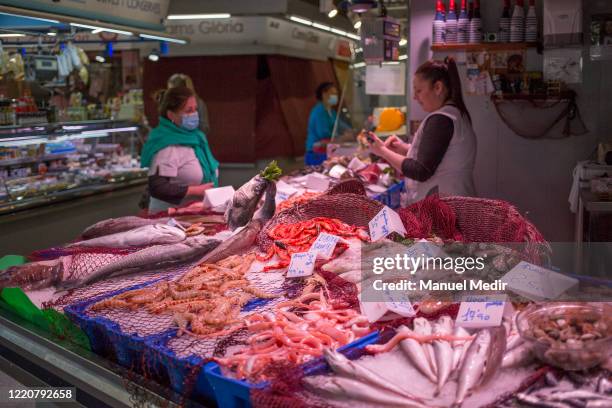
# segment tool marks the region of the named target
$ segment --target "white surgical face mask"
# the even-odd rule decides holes
[[[337,94],[333,94],[328,97],[328,104],[332,106],[336,105],[338,102],[338,96]]]
[[[181,117],[181,126],[186,129],[189,130],[193,130],[197,128],[199,124],[199,116],[197,112],[194,112],[190,114],[183,114]]]

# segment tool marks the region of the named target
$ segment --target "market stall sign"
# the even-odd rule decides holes
[[[384,294],[387,300],[385,304],[388,311],[392,312],[404,317],[412,317],[416,315],[416,313],[406,293],[402,292],[386,290]]]
[[[163,30],[162,20],[168,15],[169,0],[67,0],[59,2],[55,0],[5,0],[2,4],[67,16],[72,16],[118,24],[156,30]]]
[[[469,328],[475,328],[496,327],[500,326],[507,309],[511,308],[511,304],[506,302],[507,298],[506,295],[492,295],[480,296],[466,296],[465,300],[461,302],[455,323],[458,326]]]
[[[375,242],[386,237],[392,233],[396,232],[403,236],[407,233],[399,215],[389,207],[385,206],[369,223],[370,236],[372,242]]]
[[[276,192],[276,202],[279,203],[286,200],[299,191],[292,186],[281,180],[276,183],[277,194]]]
[[[309,252],[315,254],[315,256],[319,257],[323,259],[330,259],[335,249],[337,243],[340,239],[340,237],[330,234],[324,233],[320,233],[315,241],[310,248]]]
[[[302,253],[294,253],[291,257],[291,259],[287,274],[287,278],[293,278],[310,276],[313,274],[315,263],[316,258],[316,254],[308,252],[304,252]]]
[[[520,295],[532,300],[537,301],[548,299],[555,299],[568,290],[578,284],[578,280],[539,266],[524,261],[523,260],[501,278],[502,282],[507,284],[507,288]]]

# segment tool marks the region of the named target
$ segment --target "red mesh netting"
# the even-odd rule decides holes
[[[75,247],[58,247],[35,251],[27,258],[32,262],[56,259],[65,256],[75,256],[83,254],[115,255],[126,255],[140,250],[147,247],[132,247],[118,248],[73,246]]]
[[[462,234],[457,230],[455,213],[451,207],[436,196],[430,196],[406,208],[402,208],[398,212],[406,229],[408,237],[421,239],[428,238],[433,234],[437,235],[443,239],[449,239],[462,241]]]
[[[361,181],[357,179],[348,179],[340,182],[335,185],[328,190],[325,194],[345,194],[347,193],[352,194],[365,195],[366,193],[365,187]]]

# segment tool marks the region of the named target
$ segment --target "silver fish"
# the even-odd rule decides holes
[[[467,351],[466,356],[460,370],[455,402],[455,406],[461,406],[468,394],[480,381],[484,371],[487,358],[489,354],[492,338],[489,330],[480,330]]]
[[[466,353],[472,341],[473,340],[462,340],[460,341],[453,341],[453,359],[452,372],[460,367]],[[453,331],[453,336],[467,337],[471,335],[462,327],[457,326]]]
[[[82,239],[89,239],[98,237],[127,231],[147,225],[162,224],[166,224],[169,220],[169,218],[148,219],[134,216],[124,216],[126,217],[112,218],[101,221],[85,229],[81,235]],[[184,226],[189,226],[189,224],[178,222]]]
[[[265,224],[274,214],[276,206],[275,204],[276,186],[274,183],[270,183],[267,188],[266,197],[264,204],[256,216],[241,230],[222,242],[219,246],[200,259],[199,263],[214,263],[227,257],[233,255],[243,252],[254,244],[259,233]]]
[[[497,375],[501,366],[505,349],[506,351],[506,340],[507,336],[505,328],[502,326],[500,327],[493,327],[488,329],[491,336],[491,340],[485,368],[482,377],[480,384],[480,386],[484,386]]]
[[[433,408],[429,405],[426,405],[410,399],[390,394],[375,387],[373,387],[356,380],[343,377],[334,376],[327,378],[323,381],[307,377],[302,380],[309,389],[315,392],[319,391],[333,398],[351,399],[373,403],[378,405],[411,408]]]
[[[558,392],[551,394],[548,398],[554,401],[562,401],[571,399],[590,400],[604,400],[608,401],[612,403],[612,398],[601,394],[590,391],[584,390],[575,390],[571,391],[563,392]]]
[[[446,383],[451,373],[453,361],[453,351],[451,343],[449,341],[441,340],[436,340],[433,344],[437,369],[437,389],[436,394],[439,394]],[[453,320],[448,316],[441,316],[433,326],[433,334],[447,335],[451,335],[453,330]]]
[[[65,268],[65,261],[71,257],[62,257],[54,260],[35,262],[10,267],[0,272],[0,289],[7,287],[18,287],[24,290],[37,290],[52,286],[60,282]]]
[[[203,236],[194,236],[188,238],[182,242],[168,245],[160,245],[152,246],[125,256],[113,262],[98,269],[94,273],[75,282],[64,282],[61,288],[72,289],[82,287],[107,278],[141,271],[157,269],[164,266],[185,264],[196,260],[203,255],[211,251],[220,245],[220,241]]]
[[[554,402],[545,400],[537,397],[533,395],[529,395],[524,393],[518,393],[515,398],[520,402],[538,408],[572,408],[568,405],[560,402]]]
[[[408,338],[400,342],[400,347],[417,369],[431,381],[436,384],[437,378],[432,370],[424,350],[420,343],[414,339]],[[404,326],[403,326],[398,330],[412,332],[411,330]]]
[[[227,223],[230,230],[234,230],[239,227],[244,226],[252,219],[258,204],[267,188],[271,183],[258,174],[238,189],[234,194],[231,203],[226,210],[225,217]]]
[[[531,345],[527,343],[524,343],[519,346],[507,352],[504,356],[502,362],[502,368],[507,368],[520,366],[524,366],[530,364],[534,359]]]
[[[428,320],[424,318],[415,318],[413,324],[414,332],[421,335],[432,335],[432,329],[430,324]],[[435,356],[433,346],[428,343],[422,345],[426,355],[430,364],[432,370],[434,374],[437,374],[437,368]]]
[[[509,351],[517,347],[523,343],[524,341],[518,332],[513,332],[508,336],[507,341],[507,351]]]
[[[381,377],[376,373],[356,362],[350,360],[340,353],[328,348],[324,350],[325,359],[333,371],[338,375],[351,378],[374,386],[388,391],[399,396],[419,401],[420,399],[409,392]]]
[[[155,224],[153,225],[147,225],[127,231],[111,234],[74,243],[68,246],[83,246],[92,247],[92,246],[113,248],[135,246],[170,244],[180,242],[186,239],[186,233],[179,228],[164,224]]]

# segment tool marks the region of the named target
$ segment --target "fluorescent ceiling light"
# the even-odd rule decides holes
[[[58,34],[54,32],[49,32],[45,35],[50,36],[55,36]]]
[[[216,13],[212,14],[174,14],[167,17],[168,20],[177,20],[198,19],[223,19],[230,18],[232,14],[226,13]]]
[[[399,58],[399,60],[406,60],[408,58],[407,55],[400,55]]]
[[[366,63],[364,62],[358,62],[360,63],[356,63],[352,65],[352,68],[362,68],[366,66]]]
[[[96,61],[100,63],[104,63],[105,62],[105,58],[104,57],[100,55],[96,55],[95,58]]]
[[[157,62],[159,59],[159,55],[155,54],[156,53],[151,53],[150,55],[149,53],[148,59],[153,62]]]
[[[35,17],[28,16],[24,15],[19,15],[10,13],[0,12],[0,14],[17,17],[22,18],[26,18],[40,21],[52,23],[57,24],[61,23],[58,20],[50,19]]]
[[[330,11],[329,10],[328,16],[329,18],[333,18],[338,14],[338,10],[335,8]]]
[[[181,44],[185,44],[188,42],[187,41],[179,39],[172,38],[160,36],[145,34],[140,34],[140,37],[148,39],[158,40],[163,41],[176,43]]]
[[[331,31],[336,34],[344,36],[347,36],[348,33],[344,31],[333,28],[332,27]]]
[[[311,26],[313,25],[313,22],[310,20],[299,17],[294,16],[290,16],[290,20],[296,22],[306,25]]]
[[[330,31],[331,29],[331,27],[317,23],[313,23],[312,26],[316,28],[321,29],[326,31]]]
[[[399,41],[399,46],[403,46],[407,45],[408,42],[407,39],[403,38]]]
[[[362,24],[361,20],[358,20],[359,21],[355,22],[354,27],[357,31],[361,26]]]
[[[361,40],[361,37],[358,35],[350,33],[345,33],[346,36],[352,39],[357,40]]]
[[[387,62],[382,62],[383,65],[397,65],[401,63],[398,61],[385,61]]]
[[[97,34],[102,32],[105,30],[99,29],[95,29],[97,30],[94,30],[90,33],[94,34]]]
[[[4,34],[0,34],[0,37],[4,38],[21,37],[25,37],[25,34],[11,33],[8,33]]]
[[[132,36],[133,34],[132,32],[101,27],[83,24],[77,23],[71,23],[69,24],[76,27],[90,29],[95,31],[99,30],[101,31],[114,33],[121,34],[128,36]]]

